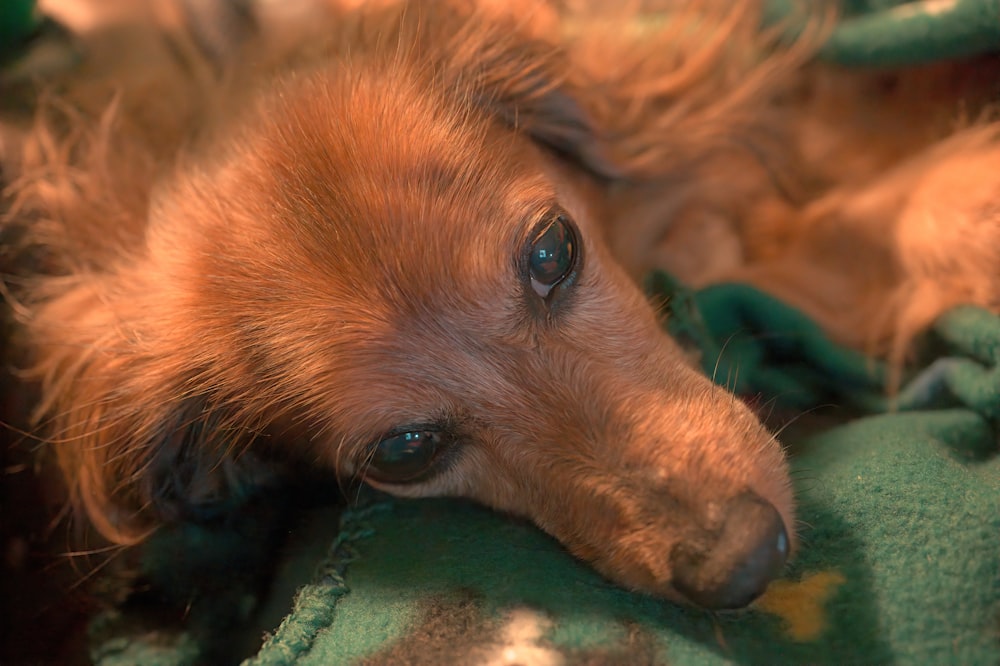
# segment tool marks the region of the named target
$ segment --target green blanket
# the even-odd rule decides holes
[[[979,55],[1000,50],[1000,0],[835,0],[842,18],[822,48],[822,56],[827,60],[850,66],[892,67]],[[794,3],[817,6],[819,0],[767,0],[771,18],[780,19],[788,16]]]
[[[785,583],[770,593],[762,607],[734,616],[718,616],[687,610],[613,588],[534,529],[468,505],[442,501],[402,503],[380,502],[343,516],[349,539],[327,559],[326,568],[351,557],[345,578],[322,579],[299,592],[296,608],[252,663],[342,663],[345,659],[367,657],[371,663],[531,663],[530,655],[547,655],[553,663],[664,663],[695,664],[754,663],[887,663],[996,664],[1000,656],[996,625],[1000,594],[1000,458],[994,455],[995,439],[985,419],[965,409],[906,416],[885,416],[862,420],[808,441],[795,460],[807,481],[799,485],[805,544]],[[499,661],[511,649],[515,660]]]

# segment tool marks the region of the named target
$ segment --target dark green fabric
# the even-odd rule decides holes
[[[758,610],[730,616],[717,616],[685,609],[617,589],[564,553],[554,542],[531,527],[464,503],[443,501],[378,502],[365,518],[371,534],[356,542],[356,554],[344,580],[351,591],[328,614],[329,625],[316,627],[314,614],[294,612],[261,653],[259,664],[327,664],[368,657],[375,663],[463,663],[482,646],[501,645],[504,617],[511,609],[527,606],[553,621],[540,641],[571,660],[699,664],[748,663],[888,663],[993,664],[1000,661],[996,624],[1000,595],[1000,459],[995,454],[995,436],[985,420],[966,409],[866,418],[808,441],[796,458],[796,469],[811,479],[799,487],[805,544],[790,572],[791,580],[832,573],[843,577],[827,601],[807,595],[792,611],[815,602],[822,611],[822,632],[813,639],[794,641],[780,616]],[[440,640],[421,631],[434,612],[453,613],[465,626]],[[314,589],[307,586],[299,595],[301,605],[311,608]],[[303,633],[313,634],[313,642],[304,650]]]
[[[958,307],[947,313],[936,322],[933,332],[944,350],[944,355],[936,360],[904,388],[898,402],[898,409],[913,410],[949,406],[965,406],[978,412],[994,422],[1000,422],[1000,318],[984,310],[971,307]]]
[[[1000,0],[842,0],[836,4],[842,17],[823,45],[821,55],[826,60],[849,66],[880,67],[895,67],[991,53],[1000,49]],[[820,0],[768,0],[769,21],[785,21],[796,14],[792,7],[803,6],[814,8],[820,5]]]
[[[712,286],[694,293],[663,272],[655,272],[647,279],[646,288],[654,301],[662,303],[668,314],[667,330],[683,344],[698,350],[704,373],[737,394],[747,397],[758,395],[774,399],[787,408],[805,409],[830,401],[878,411],[884,404],[882,397],[885,380],[885,367],[860,354],[833,344],[814,321],[777,299],[748,285],[734,284]]]
[[[935,0],[913,1],[887,0],[856,0],[846,3],[853,11],[840,23],[823,48],[823,57],[841,64],[887,67],[930,62],[946,59],[972,56],[995,51],[1000,47],[1000,0]]]
[[[38,27],[39,23],[39,17],[35,10],[35,0],[1,0],[0,5],[0,62],[18,53],[28,43],[29,39]]]
[[[788,408],[805,409],[828,402],[876,412],[891,410],[908,411],[956,406],[968,407],[991,420],[1000,420],[1000,318],[976,307],[959,307],[943,315],[933,326],[928,342],[935,352],[935,360],[907,381],[896,400],[888,401],[883,396],[888,374],[884,365],[861,354],[833,344],[814,321],[775,298],[746,284],[717,284],[694,293],[663,272],[655,272],[646,281],[647,292],[668,311],[667,329],[681,343],[698,350],[704,372],[736,393],[746,397],[765,396]]]

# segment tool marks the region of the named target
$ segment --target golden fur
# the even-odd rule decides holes
[[[459,495],[529,518],[620,584],[677,599],[670,553],[705,543],[730,499],[749,491],[775,507],[793,540],[794,505],[782,448],[745,406],[690,367],[683,352],[666,336],[633,280],[654,265],[671,269],[695,284],[743,278],[768,289],[815,317],[836,339],[862,348],[894,340],[896,356],[934,316],[959,301],[997,307],[1000,229],[992,202],[998,152],[989,126],[978,125],[942,142],[951,127],[927,138],[907,131],[868,167],[837,160],[867,138],[827,105],[847,79],[837,72],[818,74],[832,91],[799,74],[826,22],[819,16],[798,42],[782,45],[777,30],[760,32],[757,4],[703,0],[607,10],[604,2],[392,4],[359,12],[333,5],[304,21],[279,21],[232,51],[210,56],[180,28],[166,30],[167,40],[125,32],[134,56],[125,59],[109,34],[91,36],[93,58],[67,82],[48,84],[31,131],[8,133],[7,169],[15,174],[7,225],[24,229],[39,272],[14,298],[43,397],[35,414],[77,500],[98,530],[114,543],[137,543],[159,524],[288,458],[364,477],[371,443],[401,428],[443,423],[458,443],[442,469],[422,483],[376,486],[401,495]],[[533,226],[562,210],[578,225],[582,249],[579,272],[548,301],[528,289],[517,260]]]

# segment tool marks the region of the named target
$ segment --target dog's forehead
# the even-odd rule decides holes
[[[254,189],[264,196],[273,233],[286,235],[330,273],[375,289],[416,292],[448,288],[462,290],[480,280],[512,280],[511,272],[532,225],[551,208],[557,196],[534,156],[535,148],[528,139],[504,127],[494,119],[461,106],[447,109],[447,103],[402,82],[392,89],[367,90],[365,85],[344,92],[335,81],[319,80],[297,92],[270,125],[257,149],[267,165],[265,187]]]

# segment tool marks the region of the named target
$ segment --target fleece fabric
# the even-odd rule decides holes
[[[398,502],[382,499],[344,514],[344,527],[355,536],[346,577],[337,579],[338,603],[327,606],[331,580],[327,573],[299,592],[294,610],[249,664],[409,663],[414,664],[474,663],[825,664],[996,664],[1000,658],[996,626],[1000,588],[1000,468],[995,435],[986,420],[972,411],[959,409],[861,419],[805,442],[796,456],[804,543],[786,579],[778,583],[747,613],[717,615],[684,609],[616,588],[567,555],[556,543],[530,526],[463,503],[446,501]],[[343,542],[329,557],[327,567],[343,559]]]
[[[38,18],[36,13],[34,0],[6,0],[0,6],[0,54],[11,52],[19,48],[29,37],[38,24]]]
[[[1000,0],[834,0],[840,20],[822,48],[822,55],[826,60],[848,66],[877,67],[896,67],[979,55],[1000,50]],[[796,14],[797,6],[816,6],[821,3],[810,0],[767,0],[768,18],[778,22]]]

